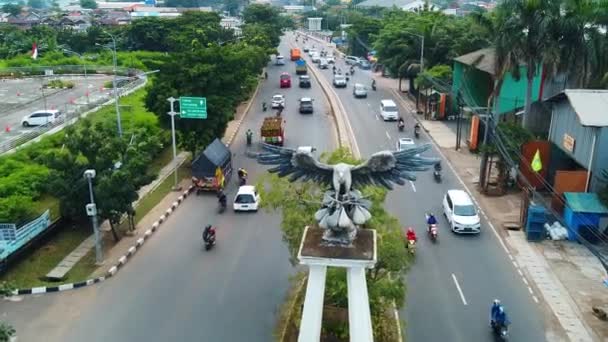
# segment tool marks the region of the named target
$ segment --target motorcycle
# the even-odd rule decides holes
[[[435,181],[439,183],[442,181],[442,177],[441,172],[442,169],[440,164],[435,164],[435,168],[433,174]]]
[[[500,324],[494,321],[490,324],[492,324],[492,329],[495,335],[499,337],[500,339],[505,340],[507,339],[508,335],[508,326],[506,323]]]
[[[405,127],[404,121],[399,121],[398,124],[398,128],[400,132],[403,132],[404,131],[404,127]]]
[[[429,224],[427,229],[427,233],[429,236],[431,240],[431,241],[436,242],[438,235],[437,224]],[[425,218],[428,223],[428,218],[429,216],[425,214]]]
[[[376,84],[374,83],[373,82],[371,87],[373,91],[376,91]]]
[[[216,233],[215,228],[211,228],[211,232],[210,230],[208,237],[207,235],[207,240],[203,234],[203,242],[205,246],[205,250],[207,251],[211,249],[216,243]]]
[[[416,241],[414,240],[408,240],[407,243],[407,248],[410,253],[410,254],[414,255],[415,254],[416,246]]]
[[[219,196],[219,201],[218,199],[219,204],[218,213],[222,213],[226,210],[227,204],[227,199],[225,194],[223,194]]]
[[[252,138],[253,134],[250,130],[246,132],[246,140],[247,146],[251,146],[252,142]]]
[[[239,186],[243,186],[246,185],[247,176],[239,176]]]
[[[264,112],[266,112],[267,108],[267,106],[265,102],[262,104],[263,113]]]
[[[417,138],[418,139],[420,135],[420,127],[417,123],[414,128],[414,132],[415,138]]]

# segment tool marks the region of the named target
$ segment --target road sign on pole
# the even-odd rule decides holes
[[[188,119],[207,119],[207,111],[206,98],[202,97],[180,97],[180,117]]]

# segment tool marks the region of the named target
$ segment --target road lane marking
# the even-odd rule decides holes
[[[534,295],[533,290],[532,291],[531,287],[528,286],[528,290],[531,295]]]
[[[416,188],[414,182],[410,180],[409,183],[410,183],[412,188],[414,192],[416,192]]]
[[[386,135],[389,141],[390,139],[391,141],[391,138],[388,132],[389,131],[385,131]]]
[[[456,277],[455,274],[452,273],[452,277],[456,287],[458,291],[462,301],[465,306],[468,305],[463,293]]]
[[[534,301],[538,304],[539,302],[538,298],[534,295],[532,296]]]

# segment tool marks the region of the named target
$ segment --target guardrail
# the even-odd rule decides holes
[[[59,130],[65,126],[71,125],[82,117],[86,116],[89,112],[97,110],[100,107],[114,102],[113,96],[108,96],[81,104],[76,103],[72,104],[65,104],[65,109],[63,113],[63,117],[53,123],[42,126],[35,127],[30,131],[19,135],[0,143],[0,154],[2,154],[13,151],[17,148],[45,134],[54,130]],[[119,96],[124,96],[140,88],[146,83],[146,79],[138,79],[126,84],[123,88],[118,88]]]
[[[0,68],[0,78],[21,78],[29,76],[43,76],[47,77],[55,75],[76,74],[80,75],[101,74],[113,74],[114,72],[113,66],[101,65],[60,65],[56,66],[36,66]],[[118,76],[135,76],[142,73],[140,70],[131,68],[117,67],[116,72]]]

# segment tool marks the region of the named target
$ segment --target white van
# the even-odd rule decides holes
[[[385,99],[386,100],[381,100],[380,109],[380,114],[382,118],[384,121],[393,120],[398,120],[399,116],[397,105],[395,104],[393,100]]]
[[[285,65],[285,61],[284,56],[280,55],[277,55],[276,58],[276,65]]]

